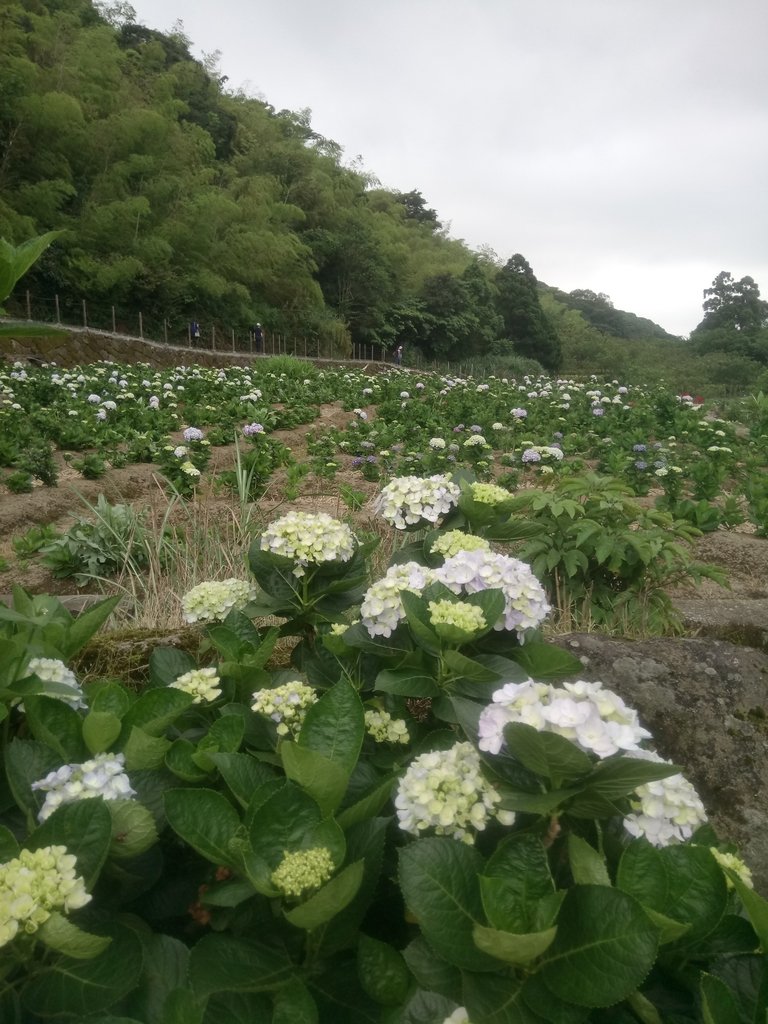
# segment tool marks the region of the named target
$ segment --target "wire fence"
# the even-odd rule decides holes
[[[198,321],[180,322],[178,318],[161,317],[139,311],[127,311],[83,298],[76,301],[56,294],[51,297],[36,295],[28,290],[11,297],[6,304],[7,315],[15,319],[130,339],[219,353],[233,352],[245,355],[289,355],[297,358],[343,360],[384,363],[394,361],[393,355],[383,345],[350,343],[342,327],[327,331],[324,337],[309,333],[273,331],[256,325],[228,324],[221,321]]]

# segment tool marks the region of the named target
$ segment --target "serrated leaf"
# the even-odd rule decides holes
[[[364,713],[361,700],[354,687],[348,681],[341,681],[329,690],[314,704],[307,709],[298,740],[298,745],[312,750],[338,765],[349,775],[357,762],[365,732]]]
[[[111,750],[115,741],[121,733],[122,724],[120,719],[110,712],[91,711],[82,722],[82,735],[89,752],[93,755]]]
[[[189,975],[198,998],[203,999],[216,992],[251,992],[276,991],[290,979],[294,971],[294,966],[285,951],[255,941],[238,938],[225,934],[211,934],[203,937],[193,948],[190,956]]]
[[[551,644],[535,642],[528,642],[512,652],[514,658],[526,671],[531,678],[538,680],[556,679],[579,674],[583,671],[583,666],[579,659],[568,652]]]
[[[357,971],[362,988],[376,1002],[386,1006],[399,1004],[406,998],[411,982],[410,973],[400,952],[389,944],[361,933],[358,944],[357,955]]]
[[[349,781],[349,775],[345,768],[314,750],[292,742],[283,742],[280,746],[280,752],[286,777],[298,785],[313,797],[324,815],[331,815],[341,803]]]
[[[31,834],[25,845],[32,850],[55,845],[65,846],[68,852],[77,858],[77,873],[83,877],[88,891],[92,888],[108,855],[112,833],[112,820],[105,801],[98,797],[61,805]]]
[[[431,698],[439,696],[442,692],[433,676],[408,669],[400,669],[396,670],[382,670],[376,677],[374,688],[378,691],[395,695],[419,698]]]
[[[588,1007],[603,1007],[612,1005],[625,998],[639,986],[649,972],[656,958],[658,945],[658,933],[639,904],[625,893],[607,886],[575,886],[567,892],[558,917],[558,932],[541,969],[543,980],[559,999]]]
[[[179,677],[187,672],[197,668],[196,661],[188,652],[171,647],[164,647],[160,646],[153,649],[149,659],[150,681],[153,686],[160,688],[166,688]],[[139,721],[134,724],[143,724]]]
[[[568,837],[568,845],[569,863],[575,884],[589,884],[610,886],[611,882],[604,859],[587,841],[571,832]]]
[[[273,770],[258,761],[251,754],[239,753],[216,753],[210,755],[212,761],[232,793],[241,805],[247,807],[256,789],[263,784],[274,781],[275,777]]]
[[[112,940],[109,936],[98,936],[84,931],[73,924],[65,917],[57,911],[52,911],[49,917],[39,928],[36,936],[51,950],[62,953],[74,959],[91,959],[105,950]]]
[[[533,727],[520,722],[514,722],[504,726],[504,735],[509,752],[528,770],[555,783],[582,778],[591,771],[593,764],[587,754],[570,741],[556,733],[540,732]]]
[[[417,841],[400,850],[400,883],[406,904],[417,920],[424,935],[439,955],[459,967],[471,970],[490,971],[497,968],[494,960],[474,946],[473,927],[483,921],[483,910],[478,879],[483,863],[478,853],[472,848],[450,839],[431,838]]]

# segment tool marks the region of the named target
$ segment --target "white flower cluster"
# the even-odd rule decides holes
[[[466,602],[458,601],[443,600],[435,602],[429,602],[428,607],[431,623],[436,629],[438,636],[442,634],[440,627],[444,626],[461,631],[469,637],[486,629],[487,623],[480,608]]]
[[[490,550],[490,544],[486,539],[477,535],[467,534],[459,530],[441,532],[431,547],[432,553],[441,554],[448,558],[462,551]]]
[[[291,559],[296,563],[293,574],[298,577],[304,576],[306,565],[335,561],[348,562],[354,555],[356,540],[351,530],[347,525],[325,513],[309,513],[292,511],[268,526],[261,535],[260,549]]]
[[[101,753],[81,764],[66,764],[31,785],[31,790],[46,793],[44,804],[38,814],[38,820],[43,823],[59,806],[79,800],[100,797],[106,800],[129,799],[136,795],[124,770],[125,758],[123,754]]]
[[[34,851],[22,850],[18,857],[0,865],[0,947],[12,941],[18,932],[32,934],[57,910],[69,911],[79,909],[92,899],[86,891],[84,880],[76,874],[76,857],[68,853],[65,846],[48,846]]]
[[[735,854],[721,851],[714,847],[710,847],[710,851],[719,865],[725,872],[731,871],[734,872],[744,885],[750,888],[754,888],[754,884],[751,870],[743,860]],[[726,883],[729,890],[734,888],[733,882],[726,872]]]
[[[370,635],[389,637],[405,615],[401,596],[401,592],[405,590],[418,595],[434,578],[433,571],[415,562],[409,562],[391,566],[383,578],[372,585],[365,593],[361,606],[361,620]]]
[[[508,500],[511,496],[510,492],[504,488],[491,483],[475,482],[470,485],[472,497],[475,501],[486,504],[493,505],[498,505]]]
[[[446,750],[428,752],[415,758],[400,781],[395,800],[400,829],[415,835],[432,828],[437,835],[447,835],[469,844],[474,843],[474,831],[483,831],[493,815],[503,824],[511,825],[515,818],[514,813],[495,809],[501,798],[497,790],[487,782],[481,773],[479,755],[471,743],[461,742]]]
[[[446,446],[446,442],[443,438],[439,437],[432,437],[429,442],[429,447],[435,450],[443,450]]]
[[[327,847],[317,847],[293,852],[286,851],[280,863],[271,876],[272,884],[286,896],[298,898],[310,891],[318,888],[332,877],[334,866],[332,856]]]
[[[525,630],[537,627],[551,610],[544,591],[528,565],[517,559],[487,550],[480,549],[472,551],[461,551],[445,560],[444,565],[434,570],[434,578],[445,585],[455,593],[474,593],[489,589],[500,589],[505,597],[504,615],[494,624],[494,629],[516,631],[521,642]]]
[[[443,1024],[471,1024],[468,1016],[468,1012],[465,1007],[459,1005],[449,1016],[444,1019]]]
[[[178,689],[192,696],[195,704],[213,701],[221,695],[220,680],[216,668],[211,667],[189,670],[170,683],[170,687]]]
[[[542,731],[553,732],[570,740],[584,750],[600,757],[608,757],[620,751],[636,756],[641,742],[652,735],[639,724],[637,712],[625,704],[621,697],[609,690],[603,688],[601,683],[580,681],[557,687],[529,679],[521,683],[507,683],[493,694],[492,703],[482,710],[479,722],[479,749],[497,755],[504,743],[503,727],[512,722],[521,722]]]
[[[256,595],[256,588],[251,584],[236,578],[231,578],[221,581],[207,581],[199,584],[186,593],[182,599],[182,608],[184,620],[189,623],[204,622],[223,619],[233,609],[243,608]]]
[[[384,487],[374,504],[374,510],[396,528],[402,530],[423,520],[434,524],[442,516],[448,513],[456,505],[460,492],[459,487],[446,475],[437,474],[426,478],[414,476],[397,477]]]
[[[66,703],[76,711],[87,708],[82,689],[74,674],[61,660],[48,658],[37,657],[30,659],[26,670],[45,682],[52,682],[66,687],[71,692],[65,693],[51,693],[48,695]]]
[[[282,737],[289,735],[297,736],[300,731],[308,708],[318,700],[317,695],[311,687],[298,680],[293,680],[274,688],[256,691],[253,695],[252,711],[268,716],[277,724],[277,734]]]
[[[696,829],[706,821],[706,813],[702,802],[691,783],[679,773],[665,778],[639,786],[636,791],[637,800],[631,800],[632,812],[624,818],[624,828],[634,837],[643,836],[656,847],[663,847],[690,839]],[[652,751],[641,750],[632,752],[632,756],[659,763],[669,763]]]
[[[393,718],[388,712],[373,709],[365,710],[365,725],[367,733],[378,743],[408,744],[409,740],[409,734],[406,720]]]

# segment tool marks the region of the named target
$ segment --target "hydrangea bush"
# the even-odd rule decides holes
[[[367,561],[374,545],[337,520],[284,517],[255,538],[248,555],[255,588],[207,584],[184,604],[206,632],[199,660],[171,647],[152,651],[147,686],[138,693],[114,680],[91,681],[73,703],[69,659],[108,615],[109,603],[75,622],[54,601],[16,593],[14,609],[0,609],[4,795],[0,824],[0,1020],[22,1024],[54,1019],[102,1024],[360,1024],[569,1024],[739,1022],[764,1020],[768,1006],[768,903],[752,888],[748,867],[707,825],[705,808],[683,770],[661,757],[634,709],[600,683],[584,680],[582,663],[542,639],[547,600],[530,567],[503,551],[508,498],[460,479],[440,483],[447,507],[421,503],[422,536],[395,550],[395,562],[372,580]],[[289,667],[270,661],[279,636],[294,638]],[[31,657],[58,661],[57,682],[32,669]],[[282,619],[279,627],[258,626],[254,619],[269,613]],[[431,494],[432,480],[408,493]]]

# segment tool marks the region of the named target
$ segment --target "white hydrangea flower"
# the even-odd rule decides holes
[[[446,559],[462,551],[490,550],[490,544],[486,539],[477,535],[467,534],[459,530],[450,530],[440,534],[430,548],[433,554],[442,554]]]
[[[230,610],[244,608],[254,597],[258,589],[252,584],[236,578],[231,578],[221,581],[207,581],[199,584],[186,593],[182,599],[182,609],[185,622],[189,623],[213,621],[224,619]]]
[[[457,594],[474,593],[488,589],[500,589],[505,597],[504,615],[494,624],[493,629],[515,631],[522,642],[526,630],[537,627],[551,610],[544,591],[528,565],[517,559],[487,550],[480,549],[472,551],[461,551],[447,559],[442,566],[433,571],[436,579]]]
[[[418,595],[434,578],[433,571],[415,562],[408,562],[389,567],[384,577],[372,585],[365,593],[361,606],[361,621],[370,635],[389,637],[405,615],[400,592],[405,590]]]
[[[221,695],[220,680],[216,668],[211,667],[189,670],[170,683],[170,687],[178,689],[192,696],[195,704],[213,701]]]
[[[734,872],[744,885],[750,888],[754,888],[752,873],[747,864],[739,857],[736,854],[719,851],[716,847],[710,847],[710,851],[713,856],[724,872],[730,871]],[[726,872],[725,876],[728,889],[734,889],[734,883]]]
[[[474,843],[474,833],[485,829],[490,818],[495,816],[504,824],[512,824],[515,816],[512,812],[499,811],[500,794],[482,775],[479,755],[471,743],[461,742],[446,750],[428,752],[414,759],[399,783],[395,800],[395,805],[400,828],[416,836],[430,829],[438,835],[446,835],[469,844]]]
[[[124,770],[125,758],[123,754],[101,753],[81,764],[66,764],[31,785],[31,790],[46,793],[44,804],[38,814],[38,820],[43,823],[59,806],[79,800],[100,797],[106,800],[129,799],[136,795]]]
[[[480,607],[461,601],[442,600],[435,602],[429,602],[428,607],[431,623],[435,628],[438,635],[443,635],[444,631],[440,627],[448,627],[465,632],[467,639],[487,628],[487,622]]]
[[[260,549],[291,559],[296,563],[293,574],[298,577],[305,575],[305,567],[331,561],[348,562],[355,553],[356,540],[349,526],[325,513],[309,513],[292,511],[269,525],[261,535]]]
[[[384,487],[374,503],[374,510],[396,528],[402,530],[423,520],[434,524],[442,516],[450,512],[457,502],[461,489],[446,475],[437,474],[426,478],[414,476],[397,477]]]
[[[636,791],[636,799],[631,800],[633,812],[624,818],[624,826],[627,832],[634,837],[644,836],[655,847],[663,847],[690,839],[696,829],[706,821],[706,813],[702,802],[691,783],[679,773],[668,777],[639,786]],[[659,763],[669,763],[653,751],[638,750],[631,752],[631,756]]]
[[[459,1005],[443,1022],[443,1024],[471,1024],[468,1016],[468,1012],[465,1007]]]
[[[470,436],[463,443],[463,447],[479,447],[481,446],[488,447],[485,437],[481,434],[477,433]]]
[[[252,711],[268,716],[277,724],[277,734],[282,737],[289,735],[295,736],[299,734],[308,708],[318,700],[317,695],[311,687],[298,680],[293,680],[274,688],[256,691],[253,695]]]
[[[66,846],[45,846],[35,851],[22,850],[17,857],[0,865],[0,947],[10,943],[18,933],[34,934],[53,912],[59,910],[66,912],[79,909],[93,898],[86,892],[84,879],[76,874],[76,857],[66,852]]]
[[[557,687],[529,680],[519,683],[507,683],[493,694],[492,701],[481,713],[479,725],[479,748],[497,755],[504,744],[503,727],[512,722],[521,722],[542,731],[554,732],[572,741],[582,749],[599,757],[608,757],[621,751],[635,756],[643,740],[650,738],[650,733],[640,725],[637,712],[625,704],[621,697],[609,690],[603,688],[601,683],[580,681]]]
[[[201,472],[193,465],[191,461],[188,460],[180,464],[180,470],[186,475],[192,478],[197,478],[201,476]]]
[[[430,448],[437,450],[443,450],[446,446],[446,442],[443,438],[439,437],[434,437],[430,439],[429,444]]]
[[[388,712],[368,708],[365,712],[365,725],[367,733],[378,743],[406,744],[410,741],[407,723],[402,719],[393,718]]]
[[[299,898],[307,893],[320,887],[332,877],[334,866],[331,852],[325,847],[317,847],[293,852],[286,851],[280,863],[271,876],[272,884],[285,896]]]
[[[36,657],[29,660],[27,667],[27,672],[32,673],[45,682],[51,682],[66,686],[72,693],[49,693],[50,697],[63,701],[75,710],[81,710],[87,707],[82,689],[73,672],[59,659]],[[18,706],[23,711],[23,703]]]
[[[496,505],[508,500],[511,496],[510,492],[502,487],[492,483],[475,482],[470,485],[471,494],[474,500],[483,504]]]

